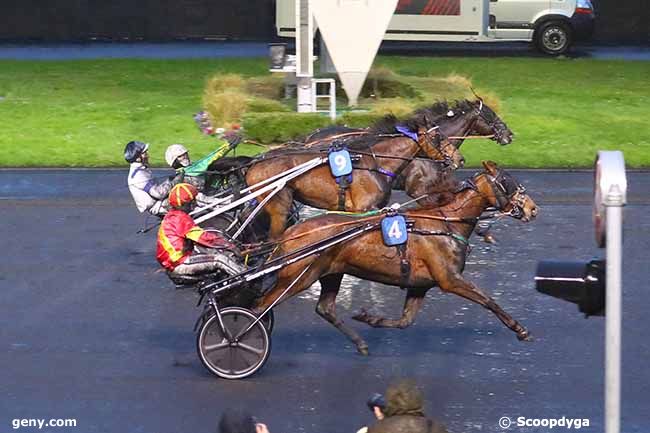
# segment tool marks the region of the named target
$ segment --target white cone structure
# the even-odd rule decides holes
[[[357,100],[368,72],[372,64],[389,23],[397,6],[398,0],[311,0],[312,11],[349,101],[349,105],[357,105]]]

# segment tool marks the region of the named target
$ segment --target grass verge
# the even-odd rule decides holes
[[[233,73],[253,77],[266,75],[267,59],[181,60],[131,60],[49,61],[0,61],[0,146],[3,150],[0,165],[6,167],[49,166],[124,166],[122,151],[127,141],[137,139],[151,143],[152,163],[163,166],[163,153],[167,145],[176,142],[186,144],[195,158],[217,147],[214,138],[202,136],[191,117],[202,108],[202,95],[207,79],[217,73]],[[462,146],[469,165],[476,166],[483,159],[492,159],[507,167],[560,168],[591,167],[597,149],[622,150],[630,167],[650,167],[650,129],[646,126],[650,113],[650,62],[597,61],[586,59],[549,59],[423,58],[381,57],[375,62],[416,83],[426,77],[446,77],[456,75],[469,78],[481,94],[491,95],[500,102],[500,114],[516,135],[512,146],[500,147],[485,140],[474,140]],[[324,118],[306,116],[298,121],[280,121],[271,114],[245,115],[244,125],[249,135],[270,141],[320,125]],[[244,145],[237,152],[251,155],[262,150],[258,146]],[[362,117],[348,122],[362,125],[367,119]]]

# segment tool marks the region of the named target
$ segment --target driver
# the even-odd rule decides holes
[[[171,277],[186,275],[197,275],[222,271],[231,276],[245,271],[246,267],[238,260],[236,246],[217,233],[205,231],[195,223],[188,213],[195,207],[198,191],[194,186],[187,183],[179,183],[172,188],[169,195],[169,204],[172,208],[163,219],[158,234],[156,257],[159,263],[167,270]],[[194,247],[198,245],[210,248],[209,252],[205,253],[196,251]]]
[[[130,168],[127,181],[129,190],[140,213],[147,211],[154,215],[162,218],[167,213],[168,209],[167,197],[173,185],[179,181],[179,178],[172,178],[156,179],[148,165],[149,160],[148,155],[148,144],[138,141],[130,141],[126,146],[124,152],[124,158],[130,164]]]
[[[241,137],[236,131],[230,131],[225,133],[222,137],[228,144],[228,146],[223,146],[214,151],[192,164],[187,148],[181,144],[172,144],[166,150],[165,155],[165,159],[169,166],[176,170],[184,175],[184,181],[193,185],[201,192],[205,192],[205,173],[208,169],[211,163],[225,155],[228,151],[235,148],[241,141]],[[201,196],[197,200],[201,202]]]

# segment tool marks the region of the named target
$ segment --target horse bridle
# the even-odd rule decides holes
[[[477,109],[477,114],[488,126],[492,130],[493,134],[492,139],[500,143],[505,133],[506,129],[505,124],[495,117],[490,120],[483,114],[483,100],[479,98],[479,106]],[[503,127],[499,127],[499,125],[503,125]]]
[[[476,115],[471,122],[464,137],[451,137],[457,139],[463,139],[468,138],[469,133],[472,131],[475,125],[479,118],[483,120],[493,132],[491,135],[481,136],[473,136],[470,138],[489,138],[498,142],[500,142],[503,137],[506,128],[496,128],[499,123],[504,124],[497,119],[493,119],[491,120],[486,117],[483,112],[483,108],[484,104],[482,99],[478,98],[479,102],[479,106],[475,108],[475,113]],[[465,111],[461,111],[462,115],[466,113]]]
[[[521,184],[517,184],[514,191],[508,195],[508,190],[504,184],[506,177],[504,171],[500,169],[497,172],[496,176],[486,174],[496,198],[499,210],[505,210],[510,204],[510,210],[509,210],[503,214],[520,220],[524,215],[524,208],[526,200],[526,188]]]
[[[426,130],[422,135],[427,141],[427,145],[431,147],[435,151],[444,158],[440,161],[447,166],[451,166],[453,162],[451,156],[445,154],[446,149],[450,146],[454,147],[449,140],[444,140],[445,137],[439,132],[439,126],[434,126]],[[418,139],[416,142],[420,150],[426,154],[427,153]],[[434,147],[433,142],[438,138],[438,144]],[[443,140],[446,141],[443,146]],[[431,158],[434,160],[438,161],[437,159]]]

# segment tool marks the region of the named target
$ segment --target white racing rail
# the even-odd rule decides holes
[[[256,207],[233,235],[232,238],[236,239],[270,199],[286,186],[287,183],[311,170],[328,161],[327,157],[317,157],[276,175],[256,184],[246,188],[241,191],[245,195],[234,201],[234,193],[222,198],[207,206],[195,209],[190,215],[195,215],[210,209],[215,209],[195,219],[197,224],[229,211],[265,193],[269,193]]]

